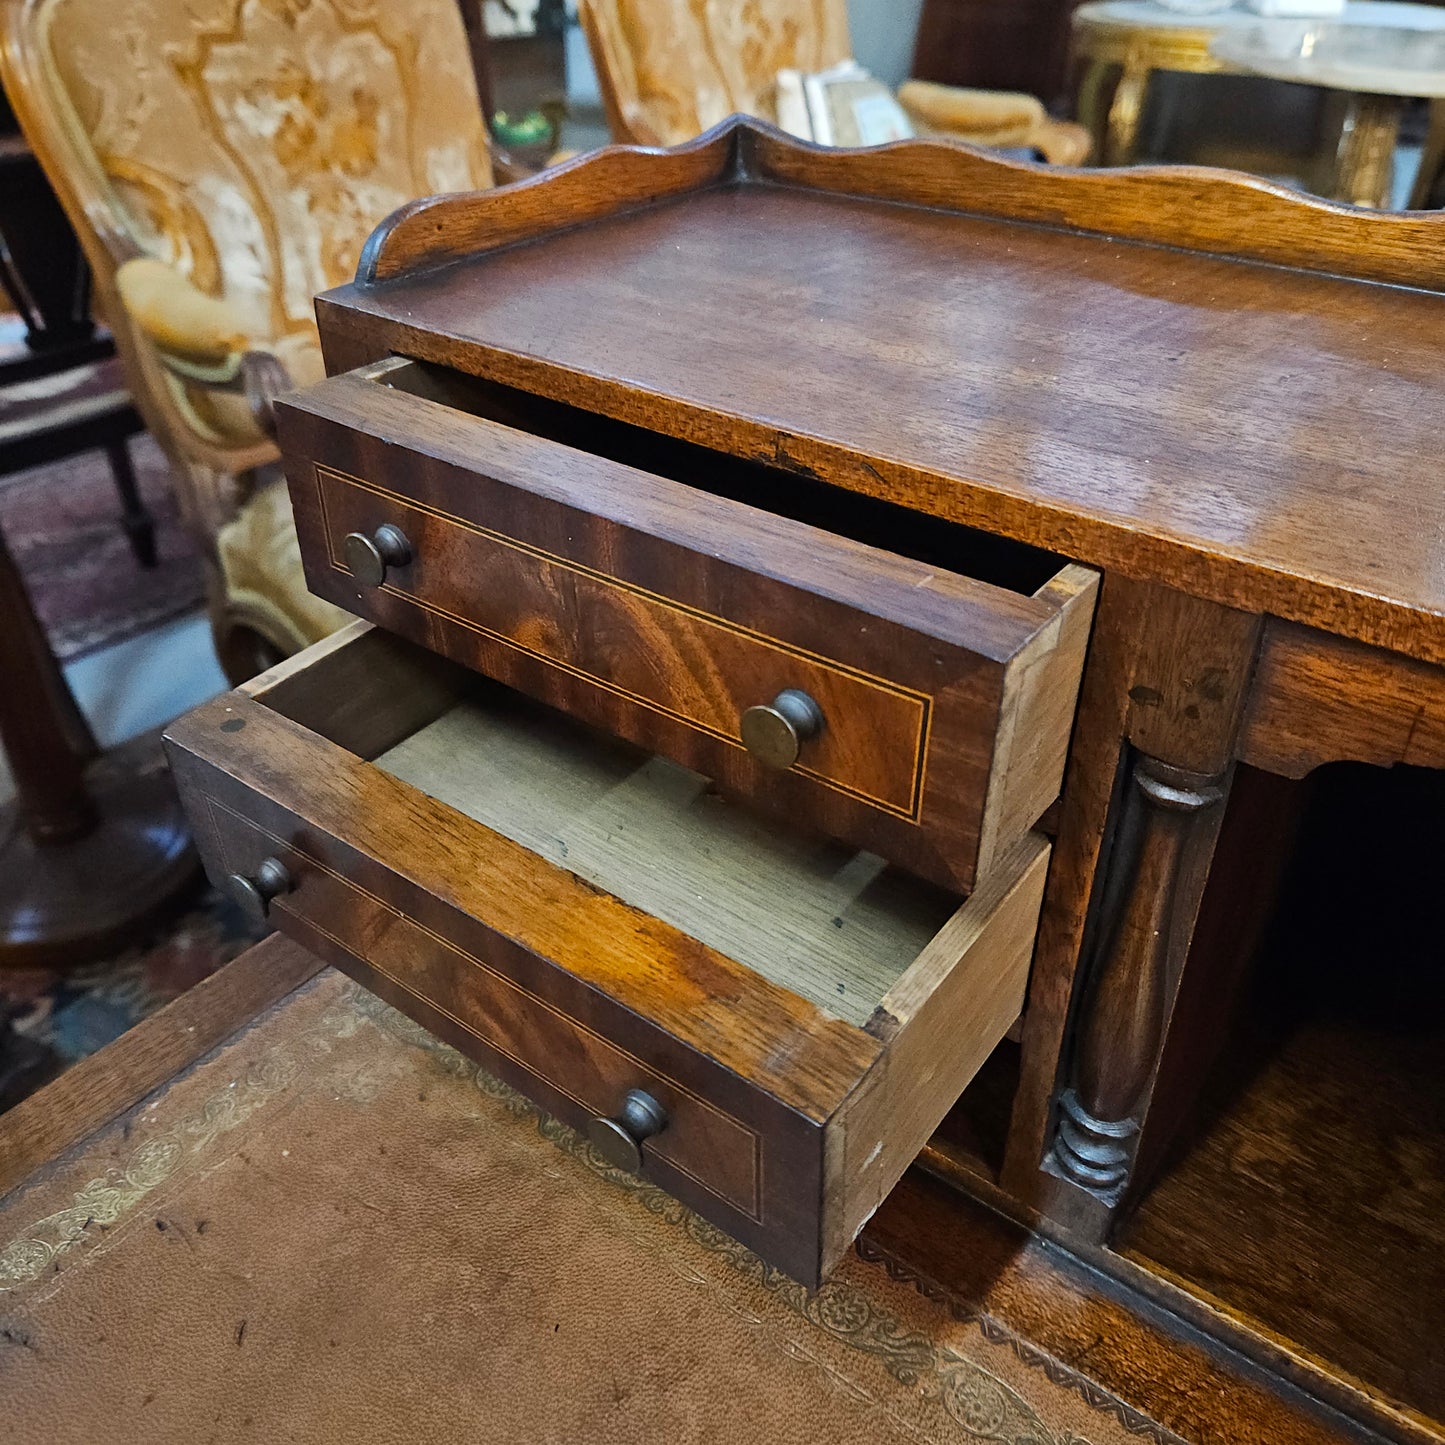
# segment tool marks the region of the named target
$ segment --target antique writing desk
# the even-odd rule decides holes
[[[277,407],[311,586],[370,619],[175,727],[171,750],[210,868],[253,908],[479,1058],[798,1278],[822,1278],[920,1148],[925,1164],[1398,1438],[1438,1438],[1445,1381],[1428,1347],[1351,1353],[1351,1322],[1381,1305],[1367,1294],[1329,1302],[1328,1262],[1281,1319],[1128,1244],[1127,1234],[1231,1031],[1229,1010],[1290,811],[1284,782],[1340,760],[1445,767],[1445,506],[1438,472],[1441,217],[1355,213],[1221,172],[1050,173],[935,144],[824,153],[739,119],[674,152],[607,151],[509,190],[416,203],[375,233],[354,284],[317,302],[330,379]],[[1438,1198],[1445,1156],[1428,1135],[1412,1141],[1407,1198]],[[1424,1265],[1404,1288],[1422,1332],[1441,1309]],[[1216,1221],[1221,1240],[1276,1230],[1265,1206]],[[996,1144],[966,1127],[971,1098],[995,1113]],[[1343,1258],[1373,1227],[1364,1213],[1339,1226]],[[838,842],[789,845],[789,823]]]

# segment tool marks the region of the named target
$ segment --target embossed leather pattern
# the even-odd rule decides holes
[[[7,1445],[286,1440],[302,1445],[463,1441],[476,1445],[547,1441],[801,1445],[962,1445],[1117,1445],[1135,1439],[1109,1412],[1113,1397],[1063,1385],[877,1268],[854,1258],[815,1296],[780,1276],[652,1187],[613,1170],[580,1140],[357,987],[328,970],[218,1051],[0,1203],[0,1385]]]

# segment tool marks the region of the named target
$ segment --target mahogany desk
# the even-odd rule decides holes
[[[356,283],[317,302],[331,376],[403,356],[708,450],[1026,544],[1102,574],[1019,1045],[1001,1098],[1008,1120],[999,1160],[940,1135],[924,1162],[1398,1439],[1442,1439],[1439,1369],[1403,1386],[1330,1355],[1311,1332],[1259,1319],[1115,1248],[1118,1228],[1154,1176],[1229,1028],[1225,1009],[1264,888],[1241,892],[1238,927],[1190,952],[1232,790],[1268,831],[1284,832],[1268,778],[1295,779],[1336,760],[1445,767],[1445,497],[1439,470],[1442,215],[1365,213],[1305,198],[1246,177],[1197,170],[1055,173],[933,143],[854,153],[815,150],[739,118],[674,152],[607,151],[496,193],[421,201],[392,217],[369,242]],[[313,545],[311,580],[393,627],[394,604],[322,564]],[[1267,883],[1266,848],[1243,878]],[[312,483],[291,474],[299,509]]]

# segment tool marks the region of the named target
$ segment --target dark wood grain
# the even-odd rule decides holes
[[[776,1169],[779,1141],[730,1116],[704,1096],[622,1049],[471,954],[426,929],[334,870],[334,857],[312,843],[289,844],[220,804],[211,804],[221,851],[215,861],[218,874],[249,873],[267,856],[279,856],[298,881],[296,891],[275,900],[271,911],[283,931],[326,955],[415,1018],[424,1004],[426,1020],[494,1071],[525,1078],[527,1093],[577,1123],[616,1112],[628,1088],[645,1088],[667,1111],[669,1126],[647,1145],[650,1172],[675,1190],[680,1176],[692,1179],[744,1219],[776,1228],[777,1199],[764,1202],[762,1168]]]
[[[404,207],[378,227],[363,253],[357,281],[373,285],[430,266],[590,222],[733,179],[775,182],[848,196],[901,200],[962,214],[989,215],[1229,256],[1438,290],[1440,278],[1429,258],[1441,230],[1440,218],[1426,213],[1375,212],[1328,202],[1241,172],[1181,166],[1071,171],[1013,160],[956,142],[918,139],[854,152],[800,141],[755,118],[734,115],[690,143],[666,150],[619,146],[581,156],[528,182],[496,191],[429,198]]]
[[[323,962],[288,940],[275,936],[254,947],[107,1045],[69,1068],[60,1078],[0,1116],[0,1197],[6,1194],[32,1173],[122,1113],[320,970]]]
[[[171,733],[173,768],[201,833],[202,857],[218,883],[275,855],[291,870],[297,888],[271,911],[282,930],[550,1107],[575,1128],[621,1104],[577,1084],[583,1077],[644,1085],[663,1080],[670,1103],[688,1095],[724,1130],[746,1129],[762,1182],[744,1210],[728,1197],[743,1164],[723,1159],[698,1179],[664,1157],[653,1156],[648,1170],[672,1192],[797,1276],[817,1282],[822,1123],[879,1051],[876,1044],[681,934],[600,892],[235,693],[232,701],[187,719]],[[223,736],[220,724],[240,719],[246,730]]]
[[[1168,1028],[1130,1177],[1129,1193],[1121,1212],[1127,1216],[1131,1201],[1144,1197],[1171,1148],[1196,1119],[1201,1084],[1242,1027],[1247,1028],[1250,1001],[1244,984],[1277,904],[1281,878],[1288,867],[1308,789],[1281,777],[1241,765],[1232,778],[1229,800]]]
[[[1445,768],[1445,668],[1412,661],[1308,628],[1272,620],[1264,631],[1257,672],[1238,746],[1240,759],[1285,777],[1300,777],[1326,762],[1351,760],[1386,766],[1403,764]]]
[[[1227,999],[1241,960],[1216,946],[1228,910],[1209,912],[1198,950],[1190,947],[1236,757],[1294,775],[1337,757],[1439,763],[1439,679],[1445,658],[1445,500],[1436,475],[1441,216],[1371,214],[1300,198],[1263,182],[1198,170],[1053,173],[927,142],[866,153],[827,152],[737,120],[673,154],[614,150],[512,191],[418,203],[376,233],[359,282],[319,301],[324,350],[332,374],[399,356],[428,364],[433,400],[455,408],[460,376],[509,401],[491,419],[598,459],[691,486],[696,508],[664,508],[668,544],[712,561],[648,574],[704,610],[716,605],[727,566],[750,578],[750,627],[815,625],[832,604],[866,614],[881,639],[888,610],[819,583],[805,608],[788,604],[773,553],[718,525],[716,480],[730,462],[779,494],[795,486],[908,512],[936,534],[932,555],[891,548],[943,573],[968,570],[950,551],[962,525],[1105,570],[1024,1025],[1001,1190],[986,1165],[956,1173],[1176,1312],[1399,1439],[1439,1437],[1415,1405],[1340,1343],[1349,1304],[1370,1294],[1305,1233],[1297,1247],[1318,1278],[1294,1293],[1267,1280],[1243,1303],[1212,1296],[1211,1280],[1244,1272],[1211,1260],[1206,1229],[1251,1231],[1203,1194],[1165,1228],[1191,1236],[1169,1263],[1109,1251],[1140,1127],[1143,1173],[1162,1163],[1197,1076],[1232,1035]],[[407,874],[451,825],[369,781],[289,738],[273,744],[284,765],[212,761],[256,825],[293,845],[332,850],[385,809],[406,835],[350,843],[337,868],[418,924],[459,939],[467,909],[506,910],[439,863],[439,888]],[[915,1106],[908,1079],[889,1080],[886,1020],[872,1061],[845,1057],[792,1014],[770,1026],[808,1036],[794,1060],[763,1059],[767,1003],[751,989],[711,1016],[726,1047],[704,1037],[671,985],[698,965],[661,931],[646,940],[671,980],[642,987],[615,960],[576,964],[579,980],[748,1079],[713,1102],[742,1118],[754,1069],[771,1099],[790,1093],[815,1135],[852,1071],[852,1113]],[[444,563],[452,613],[467,620],[480,604],[470,549],[438,529],[437,510],[479,529],[513,504],[437,481],[457,434],[439,424],[440,443],[397,449],[435,492],[403,517]],[[641,514],[582,494],[553,451],[553,505],[593,571],[650,566],[620,539]],[[1053,1147],[1065,1089],[1094,1121],[1127,1131],[1119,1180],[1070,1179]],[[524,899],[573,914],[611,950],[622,930],[606,911],[468,832],[467,851],[519,878]],[[361,398],[338,421],[369,466],[394,443],[406,418]],[[380,620],[461,658],[449,618],[417,623],[402,579],[366,606]],[[1424,1158],[1389,1207],[1408,1216],[1442,1174]],[[575,925],[517,917],[536,959]],[[818,1185],[837,1215],[832,1170],[850,1153],[835,1133]],[[1342,1247],[1351,1239],[1346,1205],[1319,1211]],[[349,526],[385,519],[342,490]],[[1266,1125],[1230,1157],[1252,1148],[1278,1149],[1283,1132]],[[1060,1325],[1061,1349],[1103,1349],[1091,1318],[1087,1345]],[[1392,1315],[1368,1348],[1381,1357],[1402,1320]],[[616,1044],[637,1021],[609,1015],[605,1035]],[[947,1011],[913,1036],[940,1038],[952,1023]],[[557,582],[514,578],[533,602]],[[311,567],[344,578],[309,541]],[[1387,1166],[1372,1144],[1358,1178]],[[1264,1438],[1295,1438],[1273,1413]],[[483,451],[516,460],[494,432]]]
[[[1183,1325],[1177,1313],[1158,1306],[1134,1284],[1142,1272],[1125,1264],[1117,1279],[982,1205],[915,1169],[906,1177],[863,1234],[858,1250],[978,1325],[987,1338],[1013,1349],[1021,1359],[1061,1383],[1074,1384],[1092,1405],[1141,1440],[1170,1445],[1181,1439],[1203,1445],[1266,1441],[1273,1445],[1359,1445],[1360,1428],[1209,1337],[1204,1329]]]
[[[1156,1186],[1125,1233],[1121,1248],[1208,1299],[1381,1391],[1426,1431],[1435,1432],[1445,1411],[1445,1366],[1439,1348],[1445,1294],[1439,1186],[1445,1171],[1440,1142],[1438,1061],[1445,1047],[1439,1028],[1410,1038],[1322,1024],[1301,1031],[1274,1056],[1176,1168]]]
[[[537,176],[507,185],[508,203],[499,209],[482,204],[486,191],[421,199],[402,207],[379,226],[366,243],[359,260],[357,281],[367,284],[381,283],[418,267],[435,265],[472,252],[506,246],[556,230],[566,229],[632,207],[640,207],[715,183],[736,163],[729,137],[712,132],[692,143],[669,151],[642,151],[617,146],[579,157]],[[645,167],[635,163],[639,153],[650,157]]]
[[[1263,1333],[1287,1337],[1308,1357],[1332,1363],[1347,1385],[1419,1424],[1418,1436],[1438,1440],[1445,1420],[1445,1352],[1440,1345],[1444,1302],[1445,1042],[1439,879],[1445,856],[1438,825],[1445,803],[1445,773],[1354,765],[1323,770],[1309,780],[1310,799],[1276,914],[1253,960],[1251,987],[1215,1068],[1195,1077],[1193,1130],[1181,1138],[1164,1175],[1121,1234],[1121,1247]]]
[[[1025,1208],[1049,1210],[1087,1241],[1108,1234],[1147,1109],[1222,814],[1233,742],[1254,656],[1259,620],[1113,575],[1105,579],[1095,640],[1086,674],[1057,838],[1054,871],[1043,911],[1022,1041],[1021,1070],[1002,1181]],[[1088,1177],[1058,1140],[1060,1109],[1071,1103],[1073,1144],[1080,1145],[1095,1120],[1094,1142],[1115,1160],[1118,1178]]]
[[[1213,213],[1199,176],[1168,173],[1179,204],[1166,206],[1137,172],[1049,177],[1050,201],[1026,205],[1032,174],[943,147],[944,168],[908,164],[910,151],[868,159],[872,201],[827,192],[864,161],[757,138],[781,183],[726,185],[377,286],[344,288],[318,302],[330,366],[399,353],[456,367],[593,411],[1181,589],[1230,607],[1276,614],[1433,661],[1445,660],[1445,587],[1434,554],[1445,511],[1432,462],[1435,341],[1445,310],[1439,295],[1060,230],[1090,216],[1110,230],[1125,211],[1152,224],[1154,238],[1189,245],[1191,218]],[[1431,256],[1439,218],[1376,222],[1270,194],[1264,214],[1236,213],[1220,224],[1231,233],[1278,237],[1271,260],[1305,262],[1336,226],[1349,230],[1337,254]],[[990,207],[1052,222],[1049,227],[980,217]],[[973,215],[939,209],[966,192]],[[1341,423],[1341,398],[1355,398],[1348,426]]]
[[[1258,642],[1259,618],[1175,594],[1143,589],[1137,598],[1149,618],[1132,663],[1118,788],[1111,806],[1109,852],[1092,890],[1089,921],[1081,942],[1082,992],[1076,993],[1074,1034],[1058,1100],[1048,1170],[1105,1207],[1075,1215],[1082,1236],[1104,1238],[1127,1185],[1158,1071],[1228,795],[1233,747]]]
[[[1094,581],[1076,568],[1029,596],[837,537],[820,529],[523,432],[403,389],[394,369],[371,381],[357,374],[334,378],[277,409],[309,581],[314,591],[566,711],[704,772],[726,790],[869,848],[947,886],[968,891],[984,862],[1014,846],[1058,792]],[[785,773],[764,766],[741,745],[742,714],[791,688],[804,690],[822,710],[823,728]],[[346,534],[373,535],[382,524],[401,527],[413,556],[378,588],[359,585],[343,559]]]
[[[651,1019],[647,1028],[769,1090],[788,1107],[821,1122],[876,1051],[861,1035],[668,926],[642,915],[494,833],[240,694],[229,693],[172,726],[166,737],[174,769],[192,809],[208,824],[215,804],[278,838],[325,842],[319,863],[340,872],[408,918],[458,942],[467,952],[495,954],[491,966],[545,993],[560,988],[575,1006],[592,989]],[[203,854],[213,866],[216,842],[201,828]],[[568,959],[567,974],[546,960]],[[409,882],[424,874],[424,888]]]

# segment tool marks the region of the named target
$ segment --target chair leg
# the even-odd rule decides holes
[[[137,562],[143,567],[149,569],[157,565],[157,555],[154,522],[140,498],[137,481],[126,442],[122,440],[110,444],[106,449],[112,473],[122,504],[121,522]]]

